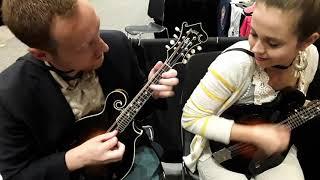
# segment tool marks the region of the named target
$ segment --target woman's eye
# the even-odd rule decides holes
[[[253,33],[250,33],[252,37],[257,37],[257,34]]]

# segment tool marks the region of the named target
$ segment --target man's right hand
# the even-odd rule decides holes
[[[66,152],[65,158],[66,164],[69,170],[72,171],[79,169],[86,166],[93,165],[99,165],[106,164],[119,161],[122,159],[125,149],[125,145],[120,142],[116,137],[117,133],[116,130],[109,133],[102,134],[88,140],[82,144]]]

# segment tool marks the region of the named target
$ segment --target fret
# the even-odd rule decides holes
[[[170,65],[164,64],[162,68],[158,71],[152,80],[145,85],[135,97],[128,105],[119,116],[118,126],[120,130],[124,130],[130,123],[142,107],[147,101],[151,96],[153,92],[149,87],[152,84],[157,84],[161,78],[161,74],[171,69]]]
[[[300,126],[307,122],[315,117],[320,115],[320,109],[319,104],[320,106],[320,101],[318,100],[316,100],[311,102],[311,105],[307,105],[307,106],[302,108],[296,112],[280,123],[281,124],[287,125],[291,130]]]
[[[121,133],[130,123],[142,107],[152,95],[153,91],[149,88],[151,84],[158,84],[162,74],[168,71],[177,64],[185,64],[191,56],[189,52],[193,54],[195,53],[195,49],[191,49],[197,46],[197,50],[201,50],[202,48],[198,46],[198,45],[207,41],[208,37],[205,31],[201,28],[201,23],[197,23],[192,25],[188,25],[187,23],[183,23],[181,31],[179,29],[180,35],[177,41],[172,44],[170,40],[171,47],[167,50],[167,58],[161,67],[145,85],[126,107],[125,107],[117,118],[115,122],[112,126],[117,126]]]

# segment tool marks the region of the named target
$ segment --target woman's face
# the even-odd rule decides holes
[[[256,5],[254,12],[252,16],[251,27],[252,27],[251,32],[249,36],[249,42],[251,50],[255,56],[256,64],[264,69],[272,68],[272,66],[278,65],[282,65],[286,66],[290,65],[297,55],[299,50],[301,50],[301,46],[298,42],[297,34],[294,33],[299,13],[290,12],[281,10],[276,8],[266,6],[262,3]]]

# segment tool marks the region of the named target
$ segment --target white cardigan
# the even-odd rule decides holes
[[[254,83],[255,89],[254,103],[257,104],[273,100],[277,93],[268,84],[265,91],[259,88],[266,88],[257,84],[266,84],[268,83],[256,83],[264,80],[258,78],[262,75],[260,74],[266,73],[255,65],[255,61],[252,57],[245,53],[240,51],[229,51],[218,56],[214,62],[209,66],[208,71],[196,88],[183,108],[182,120],[182,127],[191,132],[196,134],[191,143],[190,148],[191,153],[183,158],[186,165],[193,173],[195,171],[197,162],[199,159],[203,161],[210,157],[212,153],[209,146],[208,139],[213,140],[227,144],[230,142],[230,134],[234,121],[220,117],[219,116],[234,103],[242,103],[247,100],[242,98]],[[298,89],[306,94],[309,85],[312,81],[318,66],[318,59],[319,57],[317,49],[313,44],[306,49],[308,62],[308,66],[301,74],[298,84]],[[241,41],[227,48],[240,48],[249,49],[249,45],[248,41]],[[266,93],[261,95],[262,92]]]

